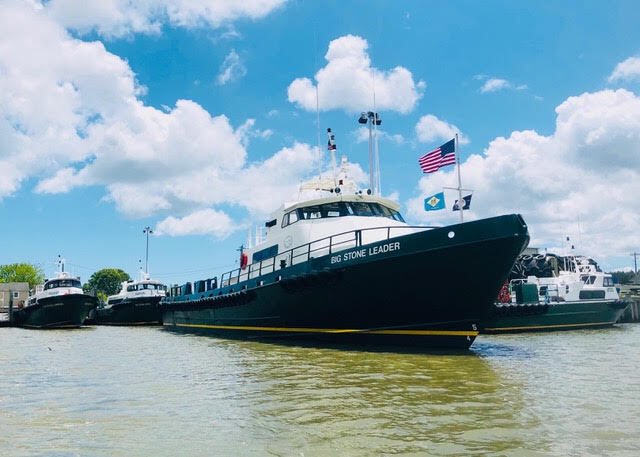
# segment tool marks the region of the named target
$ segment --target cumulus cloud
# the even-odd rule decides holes
[[[262,214],[274,210],[279,203],[295,194],[300,178],[317,169],[318,151],[308,145],[298,143],[282,148],[264,162],[247,163],[247,147],[253,138],[268,138],[273,132],[256,128],[254,119],[248,119],[236,127],[223,115],[213,115],[191,100],[179,100],[173,105],[158,109],[144,104],[139,97],[143,92],[127,63],[107,51],[100,42],[84,42],[73,37],[51,19],[42,8],[23,2],[11,2],[4,6],[0,22],[0,119],[0,198],[15,194],[27,180],[34,180],[36,193],[64,193],[83,186],[103,186],[106,192],[104,199],[113,203],[120,212],[133,217],[182,215],[176,219],[167,218],[161,227],[165,233],[182,233],[191,221],[207,222],[208,233],[225,237],[228,224],[218,206],[234,207],[249,213]],[[24,30],[30,30],[29,40],[24,40]]]
[[[492,141],[483,153],[470,156],[461,168],[463,187],[474,190],[472,210],[464,215],[469,219],[514,212],[522,213],[530,228],[533,247],[557,247],[567,234],[581,242],[580,248],[590,255],[603,258],[638,248],[637,228],[640,224],[640,203],[636,197],[640,191],[640,97],[626,90],[605,90],[568,98],[556,108],[556,129],[552,135],[545,136],[533,131],[515,131],[508,138],[500,137]],[[431,223],[450,223],[457,221],[457,214],[450,211],[424,213],[423,197],[457,184],[456,170],[451,168],[423,177],[419,183],[420,195],[408,201],[409,217],[415,221]],[[450,209],[456,194],[447,191],[445,195]]]
[[[133,33],[159,33],[164,22],[179,27],[191,28],[205,25],[216,28],[228,25],[229,22],[242,18],[257,19],[264,17],[285,3],[287,0],[244,0],[240,2],[233,0],[182,0],[178,2],[167,0],[147,0],[138,2],[127,0],[104,0],[87,2],[78,0],[50,0],[42,3],[47,13],[67,28],[75,30],[81,33],[95,32],[104,37],[121,37]]]
[[[247,71],[240,57],[235,50],[231,50],[229,54],[225,58],[221,65],[219,74],[217,78],[217,84],[224,85],[242,78],[246,75]]]
[[[308,78],[297,78],[288,86],[288,100],[304,109],[311,111],[316,110],[316,87],[318,96],[318,103],[321,110],[341,109],[350,112],[359,112],[372,106],[374,90],[376,109],[407,113],[411,111],[422,96],[425,86],[424,81],[415,82],[410,71],[403,67],[399,66],[387,71],[372,67],[368,51],[368,42],[359,36],[347,35],[331,41],[325,57],[328,63],[315,74],[315,84]]]
[[[227,236],[236,229],[233,222],[229,216],[223,212],[212,210],[214,209],[203,209],[190,214],[181,218],[170,216],[158,223],[155,229],[156,235],[182,236],[187,235],[212,235],[218,238],[223,238]]]
[[[415,127],[417,137],[420,142],[429,143],[436,141],[446,141],[452,139],[457,133],[459,136],[459,142],[462,144],[468,144],[469,142],[468,138],[461,133],[458,127],[441,120],[433,115],[429,114],[421,117]]]
[[[625,81],[636,80],[640,79],[640,57],[629,57],[629,58],[617,64],[613,72],[608,78],[608,83],[613,83],[619,81]]]

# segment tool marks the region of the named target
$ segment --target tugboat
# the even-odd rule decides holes
[[[350,176],[348,161],[343,157],[339,172],[302,184],[299,201],[285,204],[265,222],[265,232],[253,247],[240,249],[239,267],[220,276],[172,287],[169,295],[161,303],[164,328],[176,331],[199,332],[222,337],[276,341],[306,341],[355,345],[396,345],[429,348],[469,348],[478,334],[478,325],[491,306],[514,261],[530,240],[527,227],[521,215],[512,214],[443,227],[410,226],[403,220],[397,203],[368,190],[359,190]]]
[[[19,304],[12,312],[11,320],[13,324],[20,327],[45,329],[76,328],[82,326],[90,311],[97,306],[97,297],[85,294],[82,289],[79,277],[73,277],[64,271],[64,259],[58,259],[59,270],[55,279],[46,280],[43,286],[38,286],[33,294],[28,297],[23,304]]]
[[[167,286],[150,278],[148,271],[149,235],[154,232],[148,225],[143,231],[146,235],[146,253],[145,270],[140,272],[140,277],[138,281],[129,280],[121,283],[121,289],[119,293],[108,297],[106,305],[96,308],[95,319],[97,324],[110,325],[162,325],[162,313],[159,307],[160,300],[166,296]]]
[[[566,330],[609,327],[615,325],[627,306],[627,302],[621,301],[611,275],[603,272],[594,260],[585,256],[535,255],[528,254],[519,257],[513,267],[510,281],[503,286],[498,303],[494,304],[488,320],[483,323],[481,331],[485,333],[507,333]]]
[[[159,306],[160,301],[166,294],[167,286],[150,278],[147,272],[141,272],[139,280],[135,281],[131,280],[121,283],[121,289],[119,293],[108,297],[106,305],[96,308],[96,323],[103,325],[162,325],[162,315]]]

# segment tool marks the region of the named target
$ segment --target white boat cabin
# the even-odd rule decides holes
[[[559,265],[559,271],[553,273],[553,277],[543,277],[529,276],[524,280],[512,280],[512,286],[517,283],[536,284],[540,302],[546,303],[589,300],[609,300],[614,301],[620,298],[611,275],[600,270],[594,261],[583,256],[570,256],[565,258],[565,265]]]
[[[79,277],[73,277],[66,272],[62,271],[58,273],[56,278],[45,281],[44,285],[36,287],[35,291],[33,293],[28,299],[26,304],[35,304],[39,299],[61,295],[65,295],[84,294]]]
[[[240,263],[242,279],[257,277],[264,273],[339,251],[411,233],[426,229],[408,226],[399,212],[399,205],[395,201],[361,191],[356,190],[355,183],[345,175],[349,165],[344,157],[340,174],[335,178],[318,178],[302,185],[300,190],[315,192],[312,198],[303,198],[293,203],[286,203],[266,221],[263,235],[241,253]]]

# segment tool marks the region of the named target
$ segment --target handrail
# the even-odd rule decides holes
[[[240,267],[221,274],[220,286],[226,286],[236,284],[251,279],[258,278],[266,274],[275,272],[277,267],[276,263],[279,261],[280,268],[309,260],[315,254],[324,251],[322,255],[331,254],[352,247],[358,247],[376,242],[390,240],[392,230],[411,230],[416,229],[427,230],[439,228],[435,226],[383,226],[358,229],[347,231],[332,235],[297,246],[274,256],[246,266],[244,270]],[[368,242],[363,242],[363,232],[370,233],[376,230],[386,230],[386,237]],[[351,235],[349,239],[341,240],[341,238]]]

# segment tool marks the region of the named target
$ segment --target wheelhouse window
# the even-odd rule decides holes
[[[611,287],[615,285],[612,277],[607,277],[606,275],[603,279],[603,286],[607,287]]]
[[[349,216],[357,216],[370,217],[372,216],[389,218],[401,222],[405,222],[400,213],[377,202],[333,202],[324,204],[298,208],[289,212],[283,216],[282,228],[301,220],[308,220],[326,218]]]
[[[46,290],[61,287],[75,287],[80,288],[81,284],[79,280],[71,279],[66,279],[62,280],[50,281],[49,283],[45,284],[44,290]]]

